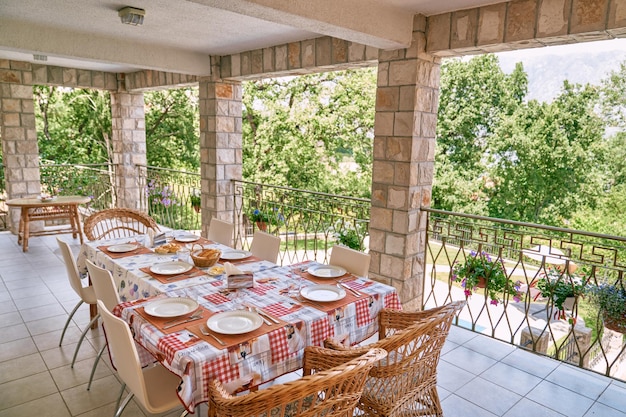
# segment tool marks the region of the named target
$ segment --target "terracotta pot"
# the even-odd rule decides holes
[[[481,288],[486,288],[486,279],[484,277],[480,277],[478,278],[478,282],[476,286],[476,287]]]
[[[611,317],[607,317],[604,313],[603,316],[603,322],[605,328],[621,333],[626,334],[626,316],[624,316],[620,319]]]
[[[267,229],[267,224],[268,223],[264,222],[257,221],[256,224],[257,228],[262,231],[266,231]]]
[[[192,206],[196,213],[200,213],[201,209],[201,206],[197,205],[194,205]]]

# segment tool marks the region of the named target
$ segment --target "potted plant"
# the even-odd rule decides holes
[[[560,271],[554,268],[549,268],[545,274],[541,277],[537,283],[537,288],[540,292],[535,298],[541,296],[553,300],[553,304],[556,309],[555,318],[562,319],[566,319],[566,315],[565,310],[572,310],[574,304],[577,297],[584,295],[586,288],[584,281],[579,277],[575,275]],[[569,322],[575,325],[575,318],[571,317]]]
[[[506,293],[512,294],[514,301],[518,302],[521,298],[520,288],[521,282],[514,282],[508,277],[501,261],[497,259],[493,260],[490,255],[485,252],[478,253],[473,250],[468,257],[466,257],[465,262],[455,262],[452,272],[452,280],[460,283],[467,298],[478,288],[485,288],[491,304],[496,305],[502,301],[502,295]]]
[[[596,286],[589,289],[590,299],[591,303],[598,308],[604,323],[604,327],[614,331],[626,334],[626,291],[622,285],[612,285],[604,283]]]
[[[197,213],[199,213],[201,209],[201,195],[196,191],[195,191],[191,194],[190,199],[190,201],[193,208],[196,212]]]
[[[254,209],[250,215],[248,216],[251,221],[255,222],[258,228],[263,231],[266,231],[268,225],[281,225],[284,221],[284,216],[279,212],[277,208],[273,208],[273,209],[269,211],[265,211],[258,209]]]

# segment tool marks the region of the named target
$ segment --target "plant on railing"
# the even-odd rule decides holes
[[[604,327],[622,333],[626,333],[626,291],[622,285],[611,285],[606,283],[595,286],[589,288],[590,302],[598,308],[604,322]]]
[[[173,193],[170,187],[166,185],[162,187],[156,180],[151,180],[146,188],[146,195],[148,199],[149,206],[155,206],[161,205],[165,207],[169,207],[176,204],[179,204],[176,197]]]
[[[553,300],[553,304],[556,309],[554,316],[559,319],[566,319],[567,317],[565,310],[567,309],[571,310],[576,298],[583,296],[586,290],[586,286],[583,279],[576,275],[560,271],[555,268],[549,268],[541,277],[537,283],[537,288],[540,292],[535,299],[540,295],[543,297]],[[568,320],[572,325],[576,325],[576,318],[572,315]]]
[[[268,225],[276,226],[280,226],[284,223],[285,219],[283,214],[275,207],[271,209],[262,210],[257,208],[252,211],[248,216],[249,219],[257,224],[257,227],[261,230],[265,231]]]
[[[192,194],[190,195],[190,199],[191,205],[195,212],[199,213],[201,209],[201,196],[198,190],[193,190]]]
[[[336,222],[333,228],[335,230],[334,235],[338,242],[350,248],[361,251],[365,249],[363,242],[366,233],[367,224],[360,223],[352,224],[341,220]]]
[[[490,299],[490,304],[497,305],[502,301],[502,296],[507,293],[512,295],[514,301],[518,302],[521,298],[520,287],[521,283],[512,281],[507,275],[503,265],[499,259],[493,260],[488,253],[471,251],[470,255],[467,257],[463,263],[455,262],[452,272],[452,280],[460,283],[464,290],[465,296],[468,297],[479,288],[485,288]]]

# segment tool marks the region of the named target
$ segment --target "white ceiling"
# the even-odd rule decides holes
[[[47,57],[46,64],[105,71],[130,72],[142,69],[153,69],[201,75],[209,74],[209,55],[225,55],[303,40],[327,35],[371,45],[384,49],[394,49],[407,46],[411,36],[412,16],[417,13],[430,15],[500,2],[493,0],[126,0],[0,0],[0,59],[7,59],[34,62],[33,53]],[[118,16],[118,10],[126,6],[145,9],[145,20],[142,26],[122,25]]]

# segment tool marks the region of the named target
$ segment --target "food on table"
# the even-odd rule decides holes
[[[155,252],[159,254],[162,254],[175,253],[182,247],[174,242],[170,242],[155,248]]]

